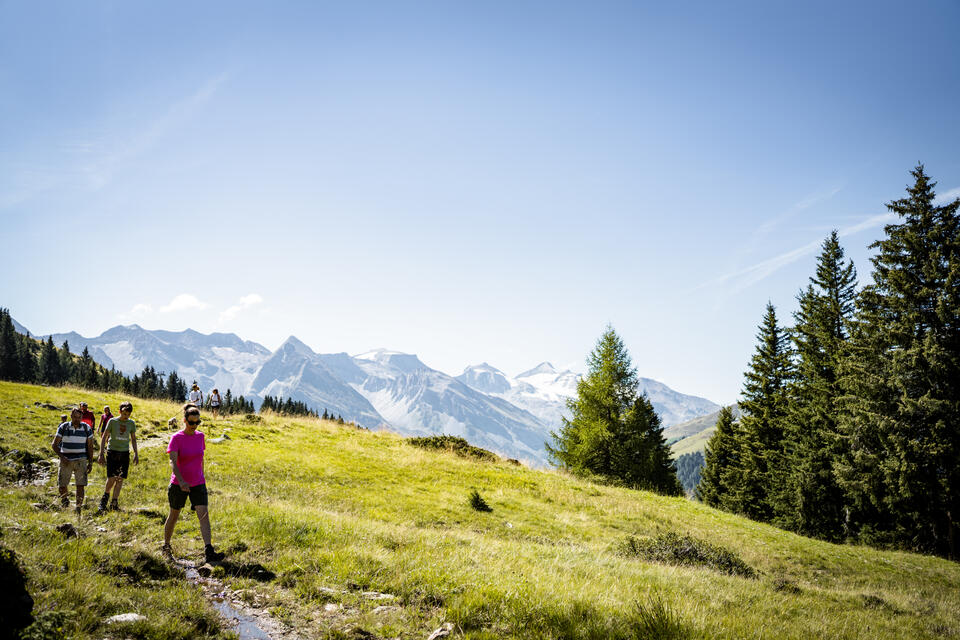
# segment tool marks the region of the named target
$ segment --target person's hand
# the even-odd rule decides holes
[[[92,459],[88,459],[87,469],[86,467],[86,469],[88,473],[92,470],[93,465],[93,461]]]
[[[105,458],[103,453],[101,452],[98,458],[98,463],[102,465],[106,464],[105,463]]]
[[[183,492],[188,493],[190,492],[190,487],[189,483],[184,480],[182,480],[179,484],[180,487]]]

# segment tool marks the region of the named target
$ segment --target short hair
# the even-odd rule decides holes
[[[133,408],[132,403],[128,402],[130,401],[124,401],[126,402],[122,402],[119,406],[119,411],[123,412],[124,411],[126,410],[132,412]]]
[[[72,417],[73,413],[81,413],[82,415],[82,410],[78,407],[73,407],[70,413]]]
[[[211,391],[214,393],[219,393],[218,389],[216,388],[215,388]]]
[[[66,414],[61,414],[61,420],[65,421],[68,419],[68,415]]]
[[[104,412],[110,412],[110,407],[105,405],[103,409]]]
[[[200,415],[200,410],[196,404],[192,403],[186,403],[183,407],[183,413],[185,418],[191,415]]]
[[[80,401],[79,403],[79,407],[85,407],[87,406],[87,402],[83,401]]]

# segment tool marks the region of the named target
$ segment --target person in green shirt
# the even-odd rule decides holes
[[[127,478],[130,462],[130,447],[132,446],[134,455],[133,464],[138,464],[139,460],[136,436],[136,423],[130,419],[133,409],[131,402],[122,402],[119,407],[120,415],[109,420],[101,438],[101,448],[98,462],[103,465],[106,461],[107,473],[107,479],[105,489],[101,498],[98,511],[102,513],[107,510],[111,489],[113,493],[109,506],[110,510],[119,511],[118,498],[125,478]]]

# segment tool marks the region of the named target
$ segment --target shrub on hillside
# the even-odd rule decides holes
[[[491,512],[492,508],[488,504],[482,497],[476,489],[472,489],[468,500],[470,505],[475,510],[481,512]]]
[[[756,578],[756,571],[734,553],[724,548],[687,535],[681,536],[674,532],[660,533],[654,538],[639,538],[628,536],[622,544],[620,551],[623,555],[641,558],[650,562],[684,566],[706,567],[726,574],[750,578]]]
[[[435,435],[437,436],[419,437],[408,438],[407,441],[411,444],[422,448],[446,450],[464,457],[473,457],[478,459],[494,461],[500,458],[497,455],[487,450],[469,444],[464,438],[446,435]]]

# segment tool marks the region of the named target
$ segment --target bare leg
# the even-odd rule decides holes
[[[116,477],[116,478],[111,479],[115,481],[114,484],[113,493],[112,497],[113,501],[117,501],[123,484],[123,477]]]
[[[76,490],[76,507],[78,508],[82,507],[83,502],[85,493],[85,486],[81,485],[77,485]]]
[[[171,508],[168,517],[165,522],[164,527],[164,543],[168,545],[170,544],[173,532],[178,519],[179,518],[180,510]]]
[[[211,528],[209,520],[209,516],[207,506],[203,505],[195,507],[202,537],[205,545],[211,545]]]
[[[109,494],[117,479],[118,478],[112,477],[108,477],[106,483],[104,491],[105,494]]]

